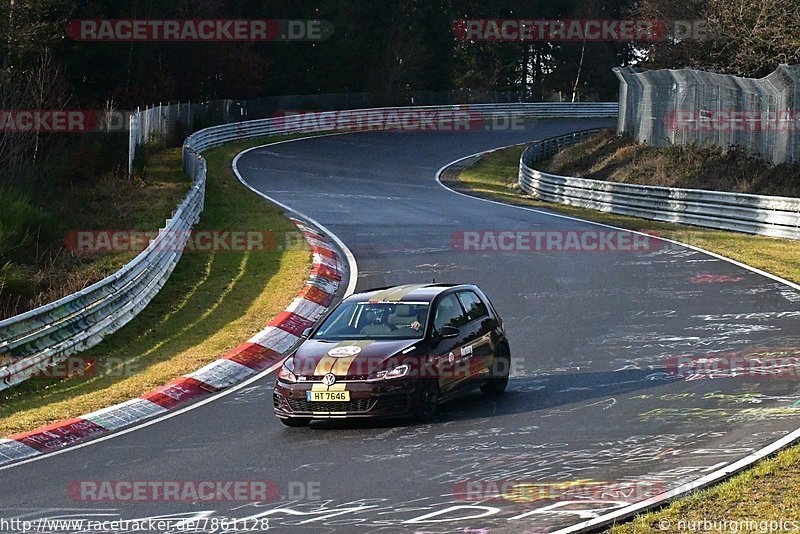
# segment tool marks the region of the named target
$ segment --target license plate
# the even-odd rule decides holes
[[[350,391],[306,391],[308,401],[335,402],[345,402],[350,400]]]

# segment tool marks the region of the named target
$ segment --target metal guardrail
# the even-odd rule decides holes
[[[334,123],[334,116],[346,114],[354,123],[358,123],[358,118],[368,119],[370,115],[388,117],[393,113],[410,112],[454,112],[453,121],[465,121],[511,117],[550,118],[612,118],[617,116],[618,106],[617,102],[603,102],[599,103],[520,103],[484,104],[374,108],[354,110],[330,111],[311,113],[296,117],[277,117],[209,127],[190,135],[184,144],[184,161],[209,148],[215,147],[234,140],[241,140],[270,135],[285,135],[331,131],[321,129],[320,125]],[[368,124],[362,127],[343,128],[337,131],[358,131],[371,129]]]
[[[180,258],[191,228],[198,220],[204,204],[206,173],[206,161],[199,155],[202,151],[232,141],[265,136],[320,132],[326,113],[346,113],[350,116],[366,118],[375,113],[390,114],[394,112],[470,112],[469,117],[489,118],[494,117],[616,117],[618,103],[531,103],[527,104],[500,104],[361,109],[338,112],[321,112],[303,116],[303,120],[280,117],[215,126],[195,132],[185,140],[183,148],[183,168],[195,182],[172,217],[147,248],[118,272],[78,292],[28,312],[0,321],[0,391],[23,381],[39,371],[62,361],[72,354],[90,348],[123,326],[144,308],[165,283]],[[132,130],[130,148],[134,152],[142,137]],[[453,114],[453,120],[464,120],[461,114]],[[131,119],[137,123],[142,119],[134,114]]]
[[[306,101],[317,102],[315,96],[307,96],[271,97],[269,104],[260,99],[242,101],[226,100],[198,103],[180,103],[154,106],[139,110],[130,116],[128,172],[132,172],[135,153],[138,146],[152,139],[163,139],[176,133],[176,126],[180,123],[191,129],[195,121],[207,122],[215,120],[222,123],[228,123],[243,119],[252,113],[258,121],[267,120],[265,113],[269,113],[270,105],[285,111],[295,109]],[[351,107],[347,105],[364,100],[365,94],[357,94],[355,100],[348,98],[321,99],[318,104],[324,105],[345,106],[325,109],[339,109],[328,113],[363,114],[369,112],[387,112],[403,110],[428,111],[469,110],[485,117],[509,116],[570,117],[616,117],[618,113],[618,102],[594,103],[590,102],[572,103],[541,102],[537,103],[503,103],[371,108]],[[326,95],[335,97],[344,95]],[[350,94],[344,97],[355,96]]]
[[[384,119],[390,117],[392,113],[454,112],[454,121],[471,121],[510,117],[553,118],[612,118],[617,116],[619,105],[615,102],[587,103],[540,103],[511,103],[434,106],[390,107],[318,112],[301,115],[294,118],[287,116],[281,116],[209,127],[190,135],[184,145],[185,152],[187,148],[196,153],[233,140],[239,140],[268,135],[306,133],[321,131],[319,125],[332,122],[325,117],[346,116],[356,122],[358,118],[381,115]],[[369,124],[362,127],[343,128],[339,131],[370,130]]]
[[[519,184],[523,190],[543,200],[647,219],[792,239],[800,239],[800,198],[766,196],[704,190],[635,185],[555,175],[538,171],[531,167],[534,163],[599,131],[598,128],[537,141],[522,153],[519,168]]]

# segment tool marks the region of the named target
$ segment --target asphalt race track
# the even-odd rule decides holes
[[[590,127],[599,121],[536,121],[525,131],[349,134],[294,141],[252,150],[241,157],[237,167],[250,186],[328,227],[353,253],[358,265],[357,288],[417,282],[475,282],[483,288],[505,320],[515,365],[507,394],[489,402],[479,392],[446,407],[436,424],[316,423],[307,429],[286,429],[271,413],[272,376],[195,409],[125,435],[0,471],[1,518],[65,517],[108,520],[158,517],[263,518],[275,530],[386,532],[463,532],[467,529],[546,533],[695,480],[747,456],[800,426],[800,387],[795,376],[754,375],[688,380],[667,374],[668,363],[678,356],[717,353],[723,358],[757,350],[766,354],[796,354],[800,343],[800,292],[759,274],[696,251],[651,240],[650,250],[635,252],[520,251],[490,252],[465,251],[454,245],[462,231],[609,231],[587,223],[474,199],[452,193],[434,181],[437,170],[456,159],[484,150]],[[83,480],[271,480],[281,489],[279,502],[84,502],[70,498],[69,484]],[[490,483],[510,482],[515,494],[482,502],[478,488],[491,489]]]

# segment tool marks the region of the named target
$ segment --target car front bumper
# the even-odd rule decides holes
[[[339,382],[345,384],[345,390],[350,392],[350,400],[318,402],[307,400],[307,392],[312,390],[314,382],[285,383],[277,380],[273,395],[274,413],[281,418],[304,418],[321,419],[344,418],[379,418],[402,417],[413,414],[417,389],[415,381],[403,379],[376,382],[356,381]]]

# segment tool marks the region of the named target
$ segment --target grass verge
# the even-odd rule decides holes
[[[261,139],[228,144],[205,153],[208,164],[205,207],[196,230],[269,230],[278,236],[278,242],[303,243],[293,247],[272,247],[267,251],[185,252],[167,283],[145,309],[125,327],[92,349],[80,354],[82,360],[93,363],[98,372],[92,376],[77,374],[67,379],[33,378],[18,386],[2,392],[0,407],[0,437],[79,415],[136,397],[174,378],[197,369],[249,338],[287,305],[303,285],[311,264],[310,253],[296,227],[283,215],[282,210],[266,202],[239,183],[231,168],[232,157],[243,150],[278,138]],[[178,172],[181,164],[180,149],[168,149],[149,167]]]
[[[538,166],[539,170],[561,175],[581,177],[625,183],[684,188],[697,188],[753,194],[787,196],[800,196],[800,163],[772,165],[746,153],[740,148],[724,149],[712,146],[674,145],[663,147],[655,147],[640,143],[629,137],[618,135],[610,128],[561,151],[549,160],[540,162]]]
[[[539,201],[525,194],[517,186],[518,161],[524,147],[512,147],[490,153],[443,174],[442,180],[446,185],[462,192],[511,204],[538,208],[629,229],[658,232],[662,236],[706,249],[796,282],[800,282],[800,243],[779,239],[662,223]],[[800,517],[800,492],[793,491],[800,483],[800,446],[793,446],[720,484],[676,501],[657,511],[641,515],[628,522],[615,526],[607,531],[615,534],[676,533],[702,529],[689,526],[691,521],[716,520],[718,526],[721,520],[790,520]],[[735,532],[734,527],[720,528],[715,532]]]

